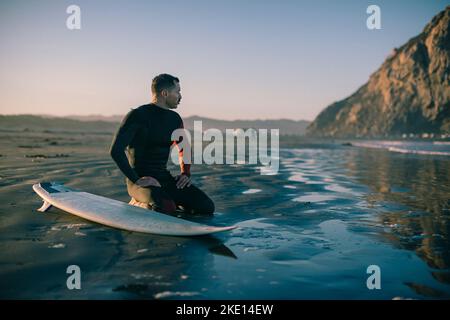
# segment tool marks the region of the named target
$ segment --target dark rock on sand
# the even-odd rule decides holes
[[[69,157],[69,155],[65,154],[46,155],[41,154],[37,154],[33,155],[25,155],[26,158],[37,158],[41,159],[54,158],[62,158]]]

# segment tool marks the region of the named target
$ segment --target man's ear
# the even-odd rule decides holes
[[[168,90],[164,89],[161,91],[161,96],[166,98],[168,95]]]

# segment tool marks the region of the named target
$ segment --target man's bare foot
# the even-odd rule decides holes
[[[152,207],[149,205],[151,204],[140,202],[133,198],[132,197],[129,203],[131,205],[139,207],[146,209],[150,209],[151,211]]]

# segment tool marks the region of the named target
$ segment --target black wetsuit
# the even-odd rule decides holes
[[[127,189],[130,196],[140,202],[148,203],[156,210],[169,213],[175,212],[176,205],[182,205],[188,212],[203,214],[212,214],[214,210],[214,205],[211,199],[203,192],[193,185],[181,189],[177,189],[175,179],[167,169],[167,163],[172,144],[178,142],[171,140],[172,131],[184,126],[181,118],[176,112],[159,107],[153,104],[147,104],[131,110],[124,118],[113,140],[109,153],[127,178]],[[158,180],[162,187],[151,186],[143,188],[135,184],[138,179],[145,176],[150,176]],[[190,176],[190,165],[180,162],[181,172]],[[128,148],[128,158],[125,152]]]

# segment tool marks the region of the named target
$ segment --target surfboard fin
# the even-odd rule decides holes
[[[52,204],[46,201],[44,201],[42,205],[39,209],[36,209],[40,212],[45,212],[49,210],[52,206]]]

